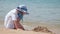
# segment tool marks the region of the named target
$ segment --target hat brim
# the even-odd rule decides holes
[[[23,10],[17,8],[17,10],[18,10],[22,12],[29,13],[27,11]]]

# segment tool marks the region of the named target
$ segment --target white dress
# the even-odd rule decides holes
[[[10,11],[5,17],[4,24],[5,28],[8,28],[13,29],[14,27],[14,25],[13,20],[17,20],[15,19],[19,16],[16,14],[16,9],[14,9]]]

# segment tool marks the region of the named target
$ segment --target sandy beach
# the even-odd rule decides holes
[[[41,26],[47,27],[49,30],[53,32],[54,33],[53,34],[59,34],[60,34],[60,28],[52,26],[51,26],[44,24],[39,24],[37,25],[32,23],[26,22],[28,23],[22,23],[25,24],[24,27],[26,30],[26,31],[20,30],[22,29],[18,30],[20,29],[16,30],[12,29],[7,29],[3,27],[2,28],[3,22],[1,20],[0,22],[2,22],[0,28],[0,34],[52,34],[48,32],[40,32],[42,31],[38,32],[32,31],[33,28],[40,25]],[[30,31],[27,31],[28,29]]]
[[[51,33],[39,32],[29,31],[17,30],[8,29],[0,28],[0,34],[51,34]]]

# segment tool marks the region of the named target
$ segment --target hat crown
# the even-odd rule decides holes
[[[27,11],[27,7],[24,5],[19,5],[19,8],[22,10]]]
[[[26,5],[19,5],[20,8],[26,7]]]

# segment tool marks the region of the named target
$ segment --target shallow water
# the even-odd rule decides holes
[[[0,20],[4,20],[5,15],[12,9],[16,8],[18,5],[23,4],[27,5],[28,9],[28,11],[30,14],[29,15],[25,15],[24,17],[24,21],[31,21],[35,22],[36,21],[40,23],[44,23],[53,24],[60,24],[60,0],[0,0]]]

